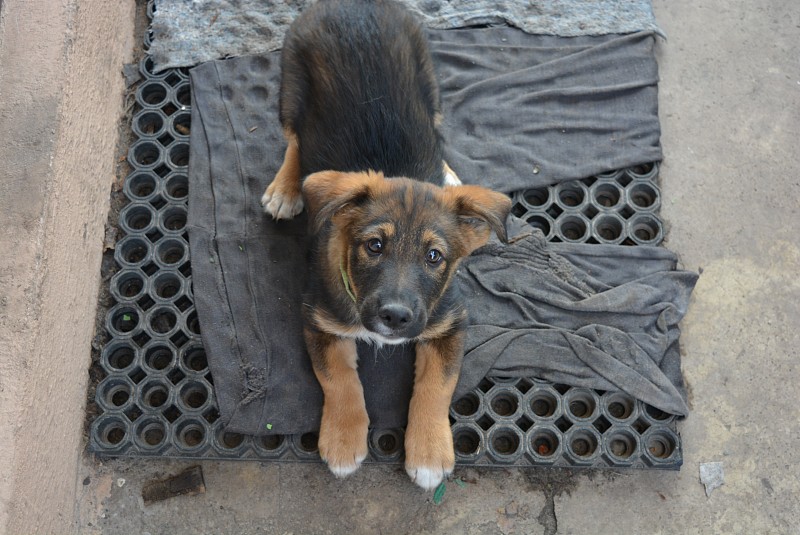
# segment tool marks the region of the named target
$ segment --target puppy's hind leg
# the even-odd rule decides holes
[[[299,153],[299,147],[296,134],[287,128],[284,132],[288,145],[285,153],[284,160],[273,181],[267,188],[261,200],[265,212],[277,220],[284,219],[291,219],[302,211],[304,206],[301,189],[301,183]]]

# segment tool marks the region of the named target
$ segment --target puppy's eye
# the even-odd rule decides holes
[[[373,239],[368,240],[365,245],[368,253],[374,256],[382,253],[383,245],[380,239],[376,238],[371,238]]]
[[[441,252],[435,249],[430,249],[426,254],[426,260],[429,264],[433,265],[437,265],[441,262],[443,258]]]

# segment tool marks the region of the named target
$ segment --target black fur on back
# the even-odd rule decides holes
[[[286,36],[282,53],[282,75],[280,101],[280,119],[285,130],[296,135],[299,143],[301,176],[324,170],[353,171],[380,170],[388,177],[402,176],[442,184],[442,141],[436,122],[440,107],[439,93],[426,38],[419,24],[406,9],[391,0],[321,0],[309,8],[294,22]]]

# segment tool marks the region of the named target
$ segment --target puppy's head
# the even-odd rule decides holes
[[[345,173],[327,171],[308,175],[302,187],[310,211],[312,232],[318,232],[330,223],[330,234],[323,255],[330,277],[344,280],[352,292],[362,325],[380,340],[389,343],[397,343],[420,336],[426,328],[434,308],[446,291],[459,260],[487,242],[492,230],[505,242],[504,222],[512,205],[507,196],[476,186],[439,187],[406,178],[385,179],[379,172]]]

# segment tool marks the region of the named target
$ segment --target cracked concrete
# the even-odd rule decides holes
[[[660,103],[665,161],[662,169],[663,215],[669,226],[667,245],[681,256],[685,268],[703,271],[682,329],[683,369],[691,391],[691,416],[680,425],[686,462],[680,472],[517,470],[457,469],[455,475],[469,482],[463,488],[451,482],[440,506],[409,482],[401,468],[368,465],[347,480],[336,480],[319,464],[202,462],[208,492],[144,506],[140,495],[144,483],[180,472],[191,463],[171,460],[99,460],[84,454],[76,471],[81,394],[88,360],[93,291],[90,285],[78,285],[55,267],[54,238],[74,246],[81,243],[85,221],[88,243],[77,248],[97,277],[102,236],[102,216],[78,210],[70,219],[63,203],[54,214],[43,209],[49,186],[37,177],[50,172],[47,158],[65,158],[65,151],[53,149],[60,137],[34,125],[49,116],[17,115],[6,97],[9,15],[23,0],[3,0],[0,94],[0,127],[8,127],[9,116],[23,122],[12,143],[39,157],[27,176],[5,173],[0,188],[1,211],[4,248],[21,252],[0,264],[0,337],[16,332],[24,336],[0,338],[0,453],[0,532],[163,533],[578,533],[795,533],[800,522],[797,470],[800,409],[797,404],[800,291],[800,162],[796,155],[800,133],[800,12],[788,2],[654,0],[657,19],[670,38],[657,46],[661,74]],[[60,283],[72,313],[67,320],[53,312],[44,316],[71,344],[49,354],[27,323],[48,309],[55,294],[40,290]],[[49,385],[62,407],[30,405],[26,411],[38,425],[20,432],[14,428],[22,414],[11,397],[32,382]],[[110,184],[114,150],[103,147],[109,158],[88,174],[64,172],[56,184],[81,183],[99,203]],[[722,461],[726,482],[707,498],[698,474],[700,463]],[[43,457],[25,452],[25,446],[38,447],[42,436],[58,437],[63,454]],[[45,367],[48,355],[60,355],[65,374],[52,378]],[[47,495],[36,497],[33,484],[24,487],[25,476],[48,487]],[[60,91],[46,86],[29,98],[59,97]],[[96,68],[117,74],[122,61],[110,60]],[[66,231],[52,225],[38,228],[58,213]],[[94,115],[116,117],[117,111],[103,104]],[[58,44],[53,55],[42,54],[44,63],[59,64]],[[107,20],[103,38],[111,44],[115,27]],[[131,3],[118,3],[120,17],[130,16]],[[46,276],[24,266],[53,266]],[[66,102],[80,109],[81,99],[71,99],[52,109],[63,110]],[[33,247],[39,234],[51,244]],[[75,140],[65,146],[77,151],[83,142]],[[47,3],[77,6],[79,0]],[[87,29],[78,25],[73,38]],[[80,205],[81,195],[67,199]]]

